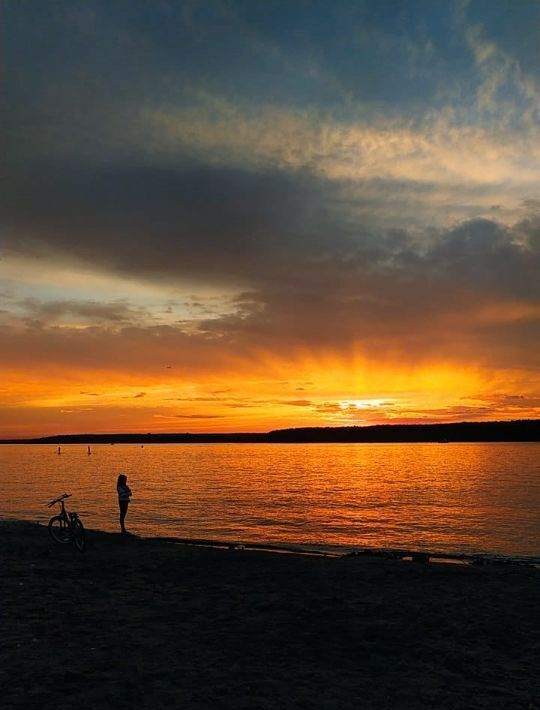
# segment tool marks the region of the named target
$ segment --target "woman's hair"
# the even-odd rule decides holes
[[[127,476],[123,474],[120,474],[118,477],[117,482],[117,486],[125,486],[127,482]]]

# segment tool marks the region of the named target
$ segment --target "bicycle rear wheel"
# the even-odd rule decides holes
[[[48,526],[49,534],[54,541],[62,544],[66,544],[72,542],[72,535],[70,526],[62,515],[58,515],[50,519]]]
[[[77,518],[72,521],[72,526],[73,540],[77,548],[80,552],[84,551],[86,546],[85,532],[81,519]]]

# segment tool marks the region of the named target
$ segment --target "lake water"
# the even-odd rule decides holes
[[[91,456],[83,445],[62,446],[61,456],[52,445],[0,445],[0,515],[4,518],[19,518],[46,522],[51,514],[45,503],[65,491],[73,494],[68,508],[79,511],[87,528],[117,530],[116,477],[125,472],[134,495],[127,519],[128,529],[138,534],[339,548],[388,547],[435,551],[540,556],[540,443],[485,444],[231,444],[91,446]]]

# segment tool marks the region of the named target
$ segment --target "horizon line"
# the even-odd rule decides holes
[[[152,438],[167,437],[192,437],[204,439],[216,438],[221,440],[238,437],[263,438],[281,434],[290,434],[306,432],[314,433],[321,432],[354,432],[358,433],[376,430],[393,430],[436,429],[440,428],[447,429],[459,427],[485,427],[525,425],[536,424],[540,425],[540,418],[536,419],[523,419],[480,421],[474,421],[415,423],[392,423],[361,425],[317,426],[289,427],[258,432],[185,432],[98,432],[60,433],[36,436],[0,438],[0,444],[13,443],[45,443],[61,439],[104,438],[111,439],[129,437]]]

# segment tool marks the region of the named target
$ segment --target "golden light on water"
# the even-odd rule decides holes
[[[449,552],[489,552],[540,555],[538,507],[540,500],[536,444],[271,444],[198,444],[190,445],[92,445],[90,457],[84,445],[63,445],[61,457],[52,445],[0,446],[0,491],[4,499],[4,516],[46,521],[49,513],[44,504],[63,490],[73,493],[72,506],[81,513],[88,528],[117,530],[116,477],[120,471],[126,474],[134,496],[129,513],[130,530],[142,535],[173,535],[184,537],[280,544],[320,545],[324,547],[394,547]]]

